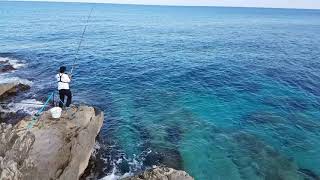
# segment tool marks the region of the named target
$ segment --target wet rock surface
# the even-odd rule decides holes
[[[179,171],[171,168],[163,167],[157,167],[146,171],[141,174],[131,177],[125,178],[122,180],[194,180],[194,178],[193,178],[185,172],[183,171]]]
[[[22,110],[20,110],[13,112],[7,109],[7,107],[3,106],[5,107],[0,107],[0,123],[16,124],[17,123],[22,119],[27,116],[30,115],[28,114]]]
[[[17,81],[13,81],[15,82],[4,83],[0,83],[0,102],[4,104],[0,104],[0,122],[7,122],[13,124],[17,123],[19,120],[26,116],[26,113],[22,111],[18,111],[14,112],[10,111],[8,107],[7,108],[7,103],[5,103],[5,100],[7,100],[16,95],[19,93],[26,91],[30,89],[30,86],[26,84],[23,84]]]
[[[1,83],[0,86],[0,100],[2,100],[11,96],[17,95],[20,92],[22,92],[30,89],[30,86],[25,84],[23,84],[17,81],[18,82]]]
[[[27,118],[21,121],[15,126],[8,124],[1,124],[0,129],[0,160],[1,164],[0,169],[0,179],[30,179],[34,180],[55,179],[66,179],[71,180],[79,178],[86,168],[94,146],[96,137],[99,132],[103,122],[103,112],[88,106],[81,106],[71,108],[63,112],[61,119],[52,119],[50,112],[45,112],[34,125],[33,127],[30,127],[31,118]]]
[[[15,70],[16,70],[12,65],[6,64],[1,64],[0,62],[0,73],[4,73],[9,72]]]

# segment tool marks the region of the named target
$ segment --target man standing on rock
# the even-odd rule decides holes
[[[58,82],[58,87],[60,99],[59,106],[60,107],[62,108],[64,104],[65,95],[67,98],[66,107],[69,107],[71,103],[72,98],[72,94],[69,87],[69,84],[71,80],[71,77],[67,74],[65,73],[66,69],[66,67],[65,66],[61,66],[60,69],[59,74],[56,75],[56,78]]]

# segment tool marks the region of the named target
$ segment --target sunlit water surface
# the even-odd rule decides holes
[[[75,101],[90,104],[101,108],[105,113],[105,120],[99,138],[95,155],[90,165],[91,173],[87,171],[85,176],[101,178],[111,174],[118,176],[128,173],[138,172],[154,165],[162,164],[187,171],[198,180],[229,179],[284,179],[319,178],[320,172],[320,31],[320,11],[312,10],[261,9],[247,8],[181,7],[140,6],[63,3],[0,2],[0,57],[17,59],[25,62],[27,66],[10,75],[27,79],[33,82],[32,88],[25,98],[43,100],[49,92],[53,90],[54,76],[59,66],[65,64],[71,66],[77,45],[90,9],[94,8],[80,52],[72,85],[72,89]]]

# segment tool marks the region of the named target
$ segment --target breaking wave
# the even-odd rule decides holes
[[[5,72],[0,74],[0,83],[8,83],[23,84],[31,86],[32,84],[32,82],[28,80],[17,77],[14,77],[11,72]],[[6,64],[11,66],[15,69],[19,69],[26,66],[26,62],[22,60],[19,60],[14,58],[4,57],[0,57],[0,64]]]
[[[42,107],[43,103],[40,101],[35,100],[37,99],[25,99],[27,100],[23,100],[17,103],[15,102],[9,103],[8,106],[10,112],[14,112],[21,111],[21,110],[26,113],[30,115],[35,114],[38,110],[38,109]]]
[[[119,172],[119,168],[118,170],[117,165],[123,162],[123,158],[119,159],[115,162],[114,161],[113,166],[112,173],[111,173],[108,175],[100,179],[101,180],[117,180],[132,176],[135,175],[131,172],[129,172],[121,175]],[[130,164],[133,165],[139,165],[141,164],[137,161],[134,161]]]
[[[24,61],[13,58],[5,57],[0,57],[0,63],[5,63],[11,65],[14,69],[18,69],[26,66],[26,63]]]
[[[132,176],[139,172],[143,171],[145,167],[143,163],[145,157],[153,151],[149,150],[146,150],[148,151],[145,151],[139,155],[138,156],[134,155],[133,158],[130,158],[122,157],[113,162],[113,168],[111,173],[104,177],[99,180],[117,180]],[[125,173],[121,173],[121,166],[123,163],[127,163],[129,167],[130,171]]]
[[[1,79],[0,77],[0,83],[9,83],[22,84],[31,86],[33,83],[33,82],[26,79],[24,79],[17,77],[9,77],[5,75],[0,75]]]

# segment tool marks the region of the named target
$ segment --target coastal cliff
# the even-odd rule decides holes
[[[0,180],[37,180],[54,179],[69,180],[78,179],[87,167],[89,160],[94,148],[95,143],[95,139],[98,134],[103,123],[104,116],[102,111],[88,106],[82,105],[80,106],[75,106],[63,112],[61,118],[57,119],[53,119],[49,111],[44,112],[41,116],[37,117],[37,122],[33,124],[31,116],[26,116],[15,125],[3,123],[0,126]],[[29,89],[30,86],[19,81],[12,81],[8,82],[0,83],[0,101],[14,98],[14,96]],[[2,122],[7,122],[16,117],[17,112],[9,111],[7,105],[1,105],[0,112]]]
[[[32,118],[28,116],[24,118],[15,125],[3,123],[0,126],[0,180],[44,180],[48,179],[71,180],[79,179],[87,167],[89,162],[90,157],[94,149],[95,140],[102,126],[104,118],[103,112],[95,108],[83,105],[79,106],[74,106],[64,111],[60,119],[53,119],[49,111],[44,112],[38,119],[37,123],[32,126]],[[193,178],[183,171],[179,171],[165,167],[158,167],[146,171],[141,174],[131,177],[125,178],[125,180],[192,180]],[[0,98],[5,99],[17,94],[30,88],[29,86],[18,82],[4,83],[0,84]],[[7,112],[1,108],[1,115],[9,119],[13,114]]]
[[[0,173],[0,179],[31,179],[35,180],[52,179],[66,179],[70,180],[79,178],[87,166],[95,143],[95,139],[99,132],[103,122],[103,112],[91,107],[85,106],[80,106],[71,108],[64,112],[59,120],[52,119],[50,113],[46,112],[40,116],[38,122],[31,128],[28,128],[32,118],[27,118],[21,121],[15,126],[5,124],[1,124],[0,134],[1,132],[0,159],[1,164]]]

